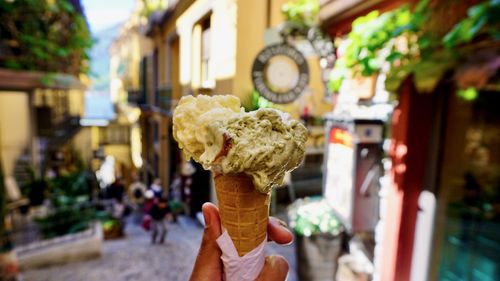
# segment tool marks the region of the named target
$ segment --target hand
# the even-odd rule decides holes
[[[223,266],[221,260],[221,252],[215,240],[222,234],[221,223],[218,208],[214,205],[210,203],[205,203],[202,208],[205,221],[205,227],[201,244],[199,251],[190,280],[193,281],[203,281],[222,280],[223,270]],[[289,267],[287,261],[281,256],[267,256],[265,262],[264,266],[257,280],[260,281],[274,280],[278,281],[285,280],[287,276]],[[285,227],[282,222],[275,218],[270,217],[268,227],[268,236],[270,241],[274,241],[279,244],[290,244],[293,239],[292,233]]]

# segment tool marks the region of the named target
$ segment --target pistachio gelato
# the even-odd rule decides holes
[[[197,97],[186,96],[181,99],[174,113],[173,120],[173,134],[186,156],[191,157],[205,168],[211,170],[216,173],[231,174],[245,173],[253,179],[254,186],[262,193],[268,193],[274,185],[282,185],[285,173],[297,167],[303,159],[307,137],[307,130],[300,122],[290,119],[289,115],[274,109],[261,109],[247,113],[241,108],[239,99],[233,96],[207,96],[201,95]]]

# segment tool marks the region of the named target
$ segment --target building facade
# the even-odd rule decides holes
[[[257,93],[252,82],[252,66],[256,57],[262,49],[273,43],[282,42],[282,38],[265,35],[271,33],[278,34],[279,27],[285,20],[281,11],[282,6],[289,1],[268,1],[264,0],[252,1],[225,0],[219,1],[200,0],[196,1],[168,1],[167,7],[156,12],[150,16],[145,34],[151,39],[153,45],[150,53],[142,58],[140,74],[141,87],[146,107],[143,111],[149,119],[143,118],[141,122],[142,134],[145,141],[143,155],[154,171],[162,180],[164,187],[168,187],[174,176],[181,173],[181,167],[185,160],[172,137],[172,113],[179,99],[185,95],[204,95],[230,94],[239,97],[243,106],[249,110],[255,108],[254,100]],[[331,101],[325,99],[318,56],[311,52],[305,55],[309,68],[310,80],[305,89],[297,99],[287,104],[272,105],[277,108],[288,112],[297,119],[304,115],[321,117],[332,109]],[[210,200],[208,194],[201,194],[199,202]],[[211,183],[199,183],[208,187]]]

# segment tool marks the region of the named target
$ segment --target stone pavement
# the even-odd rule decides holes
[[[68,264],[23,272],[24,281],[129,281],[154,281],[158,280],[181,281],[188,280],[198,249],[203,229],[199,223],[189,218],[181,217],[177,224],[169,224],[169,232],[165,244],[161,245],[150,245],[149,233],[144,232],[139,226],[129,224],[126,229],[127,237],[119,240],[105,242],[103,248],[103,254],[100,258],[82,262]],[[285,256],[289,262],[291,267],[289,281],[296,281],[294,246],[281,247],[272,243],[267,248],[269,254],[280,254]]]

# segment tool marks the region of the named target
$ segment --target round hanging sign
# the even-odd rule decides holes
[[[295,48],[287,44],[274,44],[265,48],[259,53],[254,61],[252,69],[252,79],[255,89],[265,98],[274,103],[282,104],[289,103],[297,99],[308,84],[309,80],[309,71],[307,62],[304,56]]]

